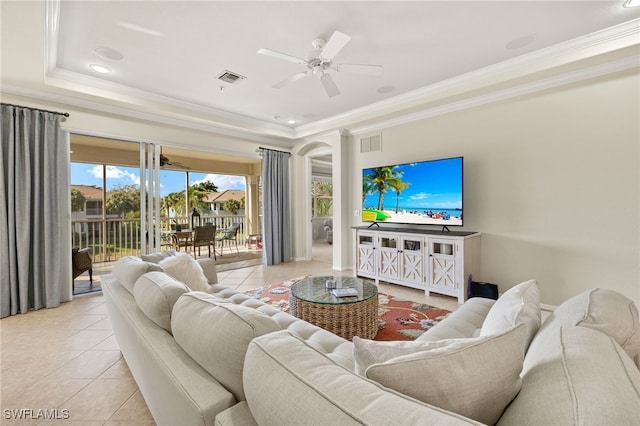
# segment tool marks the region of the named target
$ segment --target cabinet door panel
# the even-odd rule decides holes
[[[399,274],[398,267],[398,253],[397,249],[390,249],[381,247],[379,253],[379,265],[380,269],[379,272],[380,276],[388,278],[398,278]]]
[[[455,288],[455,263],[453,259],[449,257],[445,257],[431,256],[431,287],[443,290],[448,290],[453,291]]]
[[[358,272],[368,274],[370,275],[375,274],[375,251],[373,247],[363,246],[359,246],[358,249]]]
[[[423,238],[411,235],[403,235],[401,242],[402,249],[400,255],[401,259],[400,260],[400,279],[405,282],[413,284],[417,284],[421,286],[425,286],[425,263],[424,259],[425,253],[425,242]]]
[[[403,251],[402,262],[403,267],[402,274],[402,280],[417,284],[424,284],[424,270],[423,253],[415,253]]]

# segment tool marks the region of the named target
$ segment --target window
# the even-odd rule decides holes
[[[312,215],[314,218],[319,217],[332,217],[332,183],[329,179],[325,179],[317,177],[313,177],[312,184]]]

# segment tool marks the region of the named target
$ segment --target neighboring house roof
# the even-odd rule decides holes
[[[71,188],[80,191],[84,196],[88,200],[102,200],[102,188],[86,185],[71,185]]]
[[[241,190],[227,190],[220,192],[209,192],[205,198],[204,201],[208,203],[223,203],[228,200],[233,199],[239,201],[245,196],[245,191]]]

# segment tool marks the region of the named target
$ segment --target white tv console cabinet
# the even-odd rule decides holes
[[[445,232],[408,228],[369,228],[365,226],[353,227],[355,245],[354,255],[355,275],[374,279],[376,283],[383,281],[425,290],[426,296],[431,292],[457,297],[460,304],[465,302],[467,295],[467,281],[470,273],[478,280],[480,267],[480,232]]]

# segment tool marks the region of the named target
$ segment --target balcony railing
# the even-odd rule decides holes
[[[131,255],[137,256],[141,255],[140,246],[140,219],[89,219],[72,221],[72,247],[77,248],[90,247],[94,263],[114,261],[124,256]],[[245,231],[245,216],[204,216],[200,218],[200,225],[215,225],[219,231],[226,229],[234,223],[240,223],[241,225],[238,235],[238,241],[244,241]],[[168,231],[172,229],[172,225],[179,224],[184,228],[191,228],[190,217],[175,217],[173,218],[161,218],[160,223],[161,231]],[[161,241],[158,245],[166,246],[170,244],[170,239],[168,233],[161,233]]]

